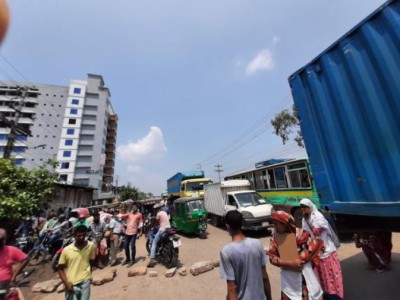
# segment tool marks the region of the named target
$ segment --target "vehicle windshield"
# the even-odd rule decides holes
[[[189,191],[203,191],[204,189],[204,185],[212,183],[212,181],[210,180],[207,181],[191,182],[186,183],[186,190]]]
[[[255,206],[268,203],[268,201],[266,200],[257,193],[253,192],[251,193],[240,193],[236,194],[236,197],[241,207]]]
[[[195,200],[197,201],[191,201],[187,203],[187,208],[188,212],[198,211],[200,210],[204,210],[204,206],[203,201],[199,200]]]

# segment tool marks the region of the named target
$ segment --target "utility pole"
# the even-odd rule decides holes
[[[119,175],[116,175],[116,188],[115,193],[117,199],[118,197],[118,189]]]
[[[19,87],[19,89],[22,89],[22,94],[17,108],[15,108],[11,103],[11,107],[16,111],[14,121],[11,122],[10,127],[10,131],[5,149],[4,148],[3,158],[10,158],[14,145],[15,138],[16,134],[16,130],[18,125],[19,120],[22,114],[22,110],[24,103],[24,101],[27,96],[27,88],[25,87],[23,88]]]
[[[214,171],[218,173],[219,181],[220,183],[221,181],[220,173],[223,172],[222,167],[222,165],[219,164],[215,165],[215,167],[218,168]]]

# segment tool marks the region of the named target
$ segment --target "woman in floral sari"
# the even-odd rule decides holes
[[[320,262],[314,269],[315,272],[320,281],[324,294],[325,299],[343,299],[343,281],[341,267],[337,253],[337,249],[340,245],[339,241],[334,231],[326,219],[313,203],[310,199],[304,198],[299,202],[303,211],[302,229],[309,231],[313,235],[324,241],[324,251],[320,257]]]
[[[282,300],[320,300],[323,293],[320,285],[312,269],[312,263],[317,264],[319,260],[319,254],[324,244],[317,240],[315,240],[308,232],[296,227],[294,218],[288,213],[281,211],[277,211],[272,213],[272,219],[275,226],[275,232],[271,239],[268,253],[272,264],[281,268],[281,286],[282,290],[281,297]],[[276,233],[280,234],[285,233],[295,233],[296,239],[298,258],[293,261],[282,260],[280,257],[278,245],[276,238]]]

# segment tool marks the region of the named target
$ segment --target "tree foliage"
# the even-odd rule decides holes
[[[21,220],[22,217],[32,214],[46,206],[55,188],[54,184],[57,179],[57,174],[46,168],[54,167],[54,162],[51,161],[38,169],[30,170],[19,167],[14,164],[13,160],[9,159],[0,159],[0,221],[11,222]]]
[[[295,106],[293,105],[291,110],[286,109],[276,114],[274,119],[270,120],[275,130],[274,133],[282,138],[283,145],[287,142],[292,134],[295,133],[295,137],[293,138],[299,146],[304,148],[303,138],[300,126],[300,122],[297,110]]]
[[[129,199],[136,200],[144,199],[148,198],[153,197],[153,194],[140,191],[139,189],[128,184],[126,187],[125,185],[118,187],[119,202],[120,201],[124,201]]]
[[[130,199],[135,200],[139,200],[140,198],[140,193],[141,193],[138,188],[134,187],[129,186],[131,185],[124,186],[126,185],[118,187],[118,191],[119,199],[120,201],[124,201]]]

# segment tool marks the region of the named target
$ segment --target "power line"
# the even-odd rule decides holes
[[[1,56],[14,70],[15,71],[23,78],[27,81],[30,82],[30,80],[17,69],[4,55],[0,54],[0,58]]]
[[[260,119],[257,121],[242,134],[226,146],[219,151],[213,155],[200,162],[205,165],[209,165],[232,153],[256,138],[263,133],[272,126],[271,124],[266,122],[266,120],[271,118],[278,111],[280,111],[287,105],[292,102],[289,94],[280,101],[269,111]],[[260,126],[261,122],[261,128],[256,128]]]

